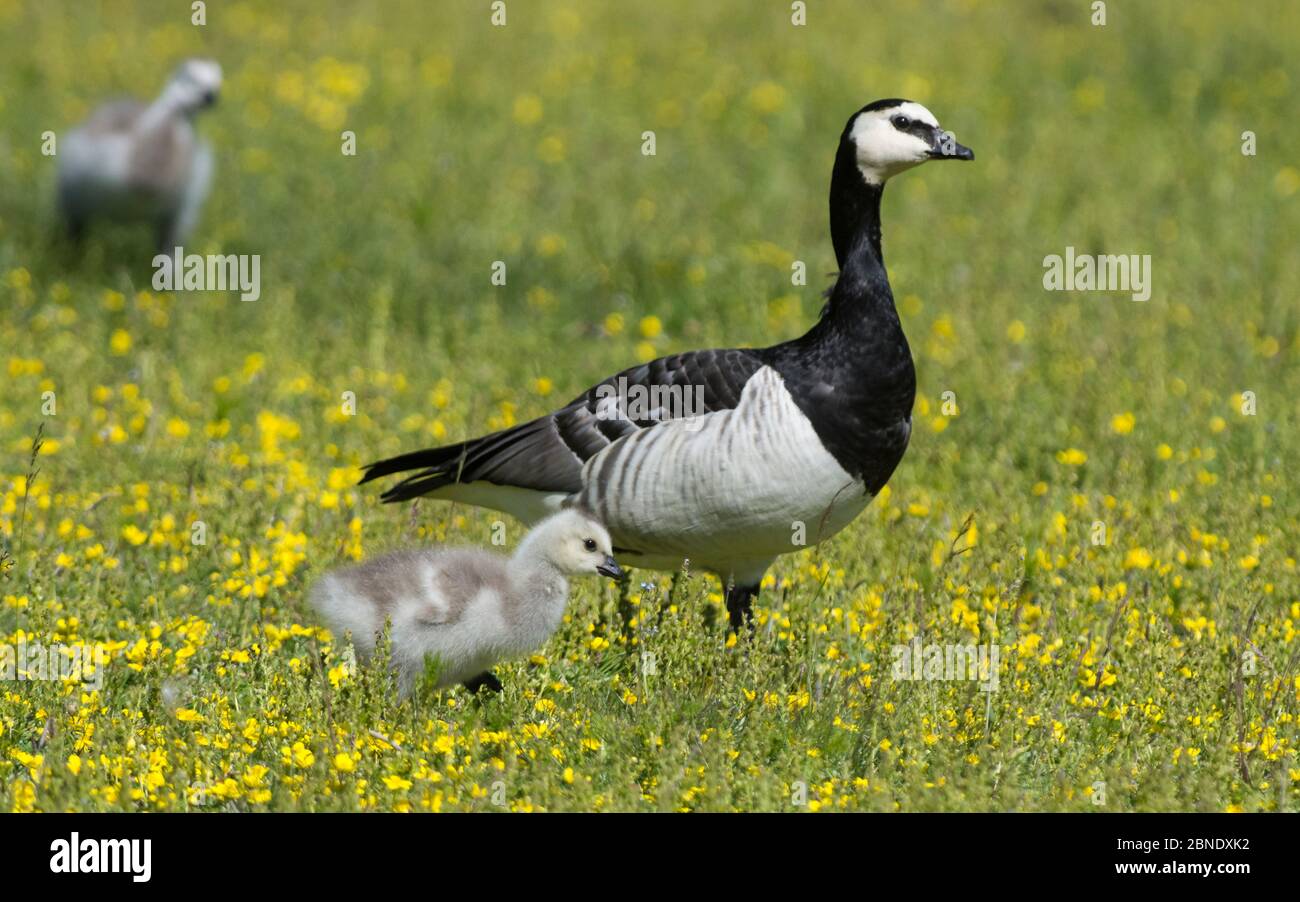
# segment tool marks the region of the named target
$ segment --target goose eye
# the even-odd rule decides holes
[[[892,123],[899,129],[905,129],[910,126],[911,121],[907,116],[899,115],[892,118]]]
[[[594,539],[589,538],[584,540],[584,548],[589,552],[594,552],[597,548],[597,544]]]

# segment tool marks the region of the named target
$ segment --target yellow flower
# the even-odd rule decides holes
[[[1111,428],[1114,433],[1120,435],[1126,435],[1132,432],[1136,421],[1134,415],[1130,412],[1114,415],[1111,421]]]
[[[543,139],[538,148],[538,156],[543,162],[553,165],[564,161],[567,154],[567,148],[562,138],[556,135],[550,135]]]
[[[648,339],[653,339],[659,336],[662,331],[662,324],[659,318],[653,314],[642,318],[639,324],[639,329],[643,338]]]
[[[780,111],[786,104],[786,91],[782,86],[771,81],[762,81],[749,91],[748,102],[751,108],[761,115],[768,115]]]
[[[563,237],[554,233],[548,233],[542,235],[537,239],[536,246],[537,252],[543,257],[553,257],[562,251],[565,246],[565,241]]]
[[[1274,188],[1278,196],[1286,197],[1300,190],[1300,171],[1291,166],[1285,166],[1279,169],[1274,178]]]
[[[247,772],[243,775],[242,780],[246,787],[251,788],[257,788],[261,786],[269,770],[265,765],[258,764],[250,767]]]
[[[1154,559],[1150,552],[1141,547],[1135,547],[1128,551],[1124,560],[1124,568],[1148,569],[1152,564]]]
[[[1087,461],[1088,457],[1085,451],[1074,448],[1068,448],[1057,453],[1056,457],[1059,462],[1068,466],[1081,466]]]
[[[111,353],[116,356],[122,356],[128,353],[132,346],[132,339],[129,333],[122,329],[117,329],[111,334],[109,345]]]
[[[513,110],[513,117],[516,122],[523,125],[531,125],[537,123],[543,117],[543,105],[540,99],[535,95],[530,93],[517,96],[514,101]]]
[[[350,773],[355,771],[355,764],[351,757],[346,753],[338,753],[334,759],[334,766],[337,771],[344,773]]]
[[[1009,341],[1013,343],[1018,343],[1022,342],[1026,335],[1026,327],[1020,320],[1013,320],[1008,326],[1006,330],[1006,335]]]
[[[35,810],[35,790],[31,783],[25,780],[17,780],[12,790],[13,802],[12,812],[17,813],[27,813]]]
[[[300,741],[294,743],[290,751],[290,758],[293,764],[301,768],[309,768],[315,761],[315,757],[312,751]]]

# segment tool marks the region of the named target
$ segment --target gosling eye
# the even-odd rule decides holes
[[[891,118],[891,122],[896,128],[901,130],[906,129],[912,124],[911,120],[905,115],[897,115]]]
[[[597,550],[597,544],[595,540],[587,537],[583,542],[585,550],[589,552],[593,552]]]

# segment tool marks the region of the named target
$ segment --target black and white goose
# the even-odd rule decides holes
[[[925,106],[891,98],[866,105],[849,119],[839,140],[830,187],[830,226],[840,271],[820,320],[804,336],[769,348],[701,350],[664,357],[611,376],[553,414],[463,443],[410,453],[369,465],[362,482],[401,472],[416,471],[381,495],[387,503],[428,496],[500,510],[531,524],[568,503],[588,507],[606,524],[620,560],[633,566],[676,570],[685,559],[722,577],[732,628],[746,624],[763,575],[777,556],[794,551],[800,523],[810,543],[830,537],[850,523],[886,483],[908,447],[916,374],[883,265],[879,206],[887,179],[931,159],[973,159],[973,151],[955,142]],[[703,401],[638,411],[627,402],[636,396],[675,397],[669,388]]]

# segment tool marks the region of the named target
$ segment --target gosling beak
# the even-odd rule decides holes
[[[971,149],[957,142],[951,133],[937,128],[934,134],[933,145],[929,155],[933,159],[953,159],[970,161],[974,160],[974,154]]]
[[[606,576],[612,579],[619,580],[623,578],[624,572],[612,556],[607,555],[605,559],[596,569],[599,574]]]

